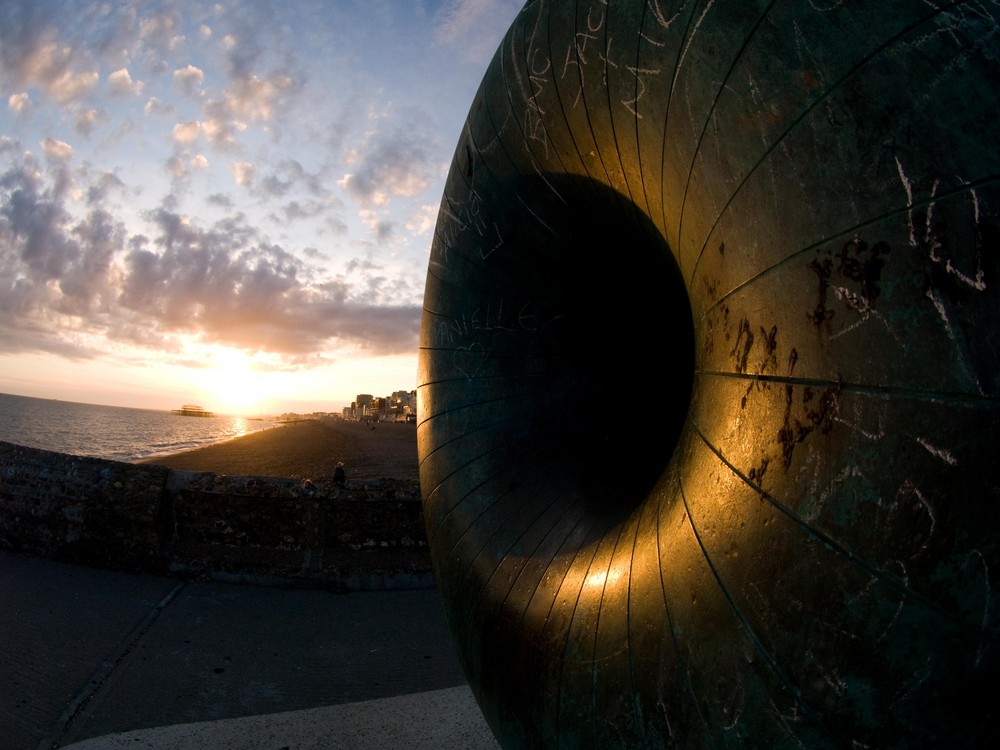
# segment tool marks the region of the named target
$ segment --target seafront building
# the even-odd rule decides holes
[[[415,421],[417,399],[416,390],[409,391],[395,391],[390,396],[376,397],[370,394],[357,394],[355,399],[350,406],[343,409],[344,419],[387,421]]]

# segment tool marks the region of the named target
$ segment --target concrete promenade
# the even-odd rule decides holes
[[[472,698],[461,672],[436,589],[347,593],[236,585],[98,570],[0,551],[0,746],[6,750],[128,748],[242,748],[295,749],[392,747],[493,749],[497,747]]]

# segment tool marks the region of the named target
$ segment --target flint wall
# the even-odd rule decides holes
[[[215,579],[275,585],[325,587],[348,590],[433,586],[418,482],[394,480],[357,481],[339,485],[270,477],[235,477],[173,470],[153,465],[139,465],[67,455],[0,442],[0,546],[12,550],[102,568],[148,573],[211,577]]]

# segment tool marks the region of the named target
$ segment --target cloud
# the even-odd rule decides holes
[[[202,129],[200,123],[193,121],[183,123],[179,123],[174,126],[172,130],[172,137],[175,143],[179,145],[189,145],[198,139]]]
[[[55,138],[47,137],[41,143],[43,151],[48,158],[57,161],[67,161],[71,159],[73,154],[73,148],[68,144]]]
[[[87,96],[95,91],[100,81],[100,70],[105,65],[114,72],[109,77],[109,89],[112,94],[134,92],[142,84],[131,80],[131,76],[124,66],[136,41],[135,10],[122,3],[120,7],[89,8],[82,4],[73,8],[27,0],[8,0],[0,4],[0,87],[9,90],[37,90],[41,96],[31,91],[33,100],[47,98],[60,106],[72,108],[82,104]]]
[[[99,124],[105,123],[109,120],[109,116],[104,110],[94,109],[86,109],[78,112],[75,119],[74,128],[80,135],[87,136],[91,135]]]
[[[217,147],[225,149],[235,146],[236,142],[236,135],[246,130],[246,124],[230,117],[224,108],[220,108],[217,104],[210,102],[205,109],[206,119],[199,123],[202,131],[208,140]]]
[[[106,171],[101,173],[95,182],[88,188],[87,195],[87,203],[92,206],[100,204],[114,191],[120,191],[125,189],[125,184],[116,174]]]
[[[381,122],[382,127],[371,134],[356,157],[353,171],[336,182],[364,207],[383,206],[396,197],[417,195],[429,185],[438,166],[433,160],[434,144],[421,114],[411,110],[402,118],[387,126]]]
[[[177,183],[183,180],[187,177],[187,166],[181,156],[175,154],[168,158],[165,164],[165,168],[168,175],[173,183]]]
[[[58,44],[50,38],[53,34],[31,23],[0,23],[0,53],[4,70],[19,86],[26,87],[36,86],[59,104],[66,105],[80,100],[98,85],[99,76],[96,70],[77,70],[74,66],[90,64],[83,60],[75,59],[73,48]]]
[[[419,326],[419,306],[378,306],[354,300],[345,284],[310,285],[304,281],[305,265],[281,247],[266,241],[238,215],[201,229],[179,214],[160,209],[152,218],[158,228],[156,243],[162,250],[158,253],[142,247],[127,254],[120,302],[122,306],[154,322],[160,329],[197,335],[202,341],[301,357],[319,350],[330,340],[340,340],[382,354],[413,350]]]
[[[73,226],[72,234],[75,241],[75,256],[59,278],[59,299],[53,301],[55,307],[60,313],[83,317],[92,317],[94,313],[103,312],[111,309],[116,291],[115,279],[111,272],[114,257],[122,248],[125,235],[124,225],[102,209],[92,209],[84,219]]]
[[[271,196],[276,197],[282,197],[286,195],[291,188],[292,184],[289,180],[282,179],[278,174],[271,174],[264,178],[262,182],[262,187],[265,192]]]
[[[48,330],[47,341],[66,340],[57,330],[66,315],[89,318],[105,307],[110,298],[111,282],[110,272],[112,257],[121,246],[123,229],[102,209],[92,209],[84,219],[74,223],[63,206],[61,191],[44,188],[39,172],[30,165],[10,169],[0,177],[0,306],[8,320],[8,329],[17,320],[22,328],[34,330],[41,326]]]
[[[366,225],[378,244],[383,244],[389,241],[394,236],[394,225],[392,221],[384,218],[374,210],[363,208],[358,213],[360,220]]]
[[[325,201],[311,200],[292,200],[284,204],[280,210],[280,215],[277,220],[284,222],[292,222],[304,219],[310,219],[327,214],[339,207],[339,203],[335,199]],[[342,223],[338,223],[339,233],[345,232],[346,228]]]
[[[102,205],[110,191],[124,189],[118,176],[102,172],[87,192],[90,211],[76,220],[64,205],[69,199],[55,172],[49,179],[29,154],[0,177],[0,350],[42,349],[65,356],[85,356],[81,336],[95,336],[163,350],[176,346],[181,337],[278,355],[292,362],[314,358],[327,348],[349,346],[379,355],[412,352],[417,345],[420,305],[388,302],[399,294],[390,282],[381,298],[371,293],[378,274],[361,274],[355,287],[343,279],[313,282],[318,272],[281,245],[271,242],[239,212],[204,226],[170,208],[170,200],[147,214],[149,234],[130,234],[124,223]]]
[[[191,175],[191,169],[200,170],[208,169],[209,163],[207,157],[199,153],[193,154],[185,149],[168,158],[164,165],[167,173],[173,185],[175,190],[186,190],[190,187],[185,183]]]
[[[257,122],[269,120],[273,117],[281,101],[296,90],[296,85],[290,77],[284,74],[277,73],[263,79],[251,74],[234,80],[224,94],[224,99],[218,106],[218,112],[225,112],[229,117],[246,119]]]
[[[175,111],[173,106],[165,103],[153,95],[147,102],[144,108],[145,115],[154,116],[172,115]]]
[[[57,102],[64,105],[79,101],[92,90],[96,87],[99,77],[97,71],[76,73],[67,71],[49,81],[45,81],[44,87],[48,94]]]
[[[252,163],[244,162],[233,162],[231,167],[236,183],[241,186],[248,187],[252,184],[256,175],[256,168]]]
[[[13,111],[19,114],[21,114],[25,112],[30,104],[30,97],[25,91],[17,94],[11,94],[8,98],[8,107]]]
[[[186,67],[173,71],[173,80],[184,92],[190,96],[198,96],[204,80],[204,73],[201,69],[189,64]]]
[[[236,145],[238,135],[247,130],[247,123],[265,123],[273,119],[278,111],[284,111],[288,108],[286,100],[298,90],[298,86],[287,75],[275,74],[263,80],[252,74],[234,79],[219,98],[213,98],[206,102],[202,110],[201,129],[206,138],[216,147],[227,149]]]
[[[110,92],[114,95],[119,96],[136,96],[140,95],[143,89],[144,85],[141,81],[134,81],[126,67],[112,72],[108,77],[108,83]]]
[[[409,232],[418,235],[423,235],[431,232],[434,228],[436,223],[439,207],[435,205],[423,205],[418,210],[411,214],[405,224],[405,229]]]
[[[162,70],[168,67],[166,60],[185,40],[185,36],[180,30],[181,24],[180,9],[165,5],[145,16],[138,22],[138,35],[142,43],[147,64],[157,70]]]
[[[234,202],[230,196],[220,193],[213,193],[207,197],[206,202],[210,205],[219,207],[227,210],[233,208]]]
[[[319,172],[313,173],[306,170],[300,162],[294,159],[282,159],[261,181],[261,189],[269,197],[283,197],[292,192],[298,191],[306,193],[309,197],[327,199],[330,195],[330,191],[325,187],[323,175]]]

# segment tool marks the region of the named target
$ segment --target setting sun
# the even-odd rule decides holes
[[[274,374],[262,371],[262,363],[258,358],[227,347],[212,347],[206,359],[207,368],[198,373],[198,385],[208,408],[218,413],[244,416],[260,414],[269,395],[269,381]]]

